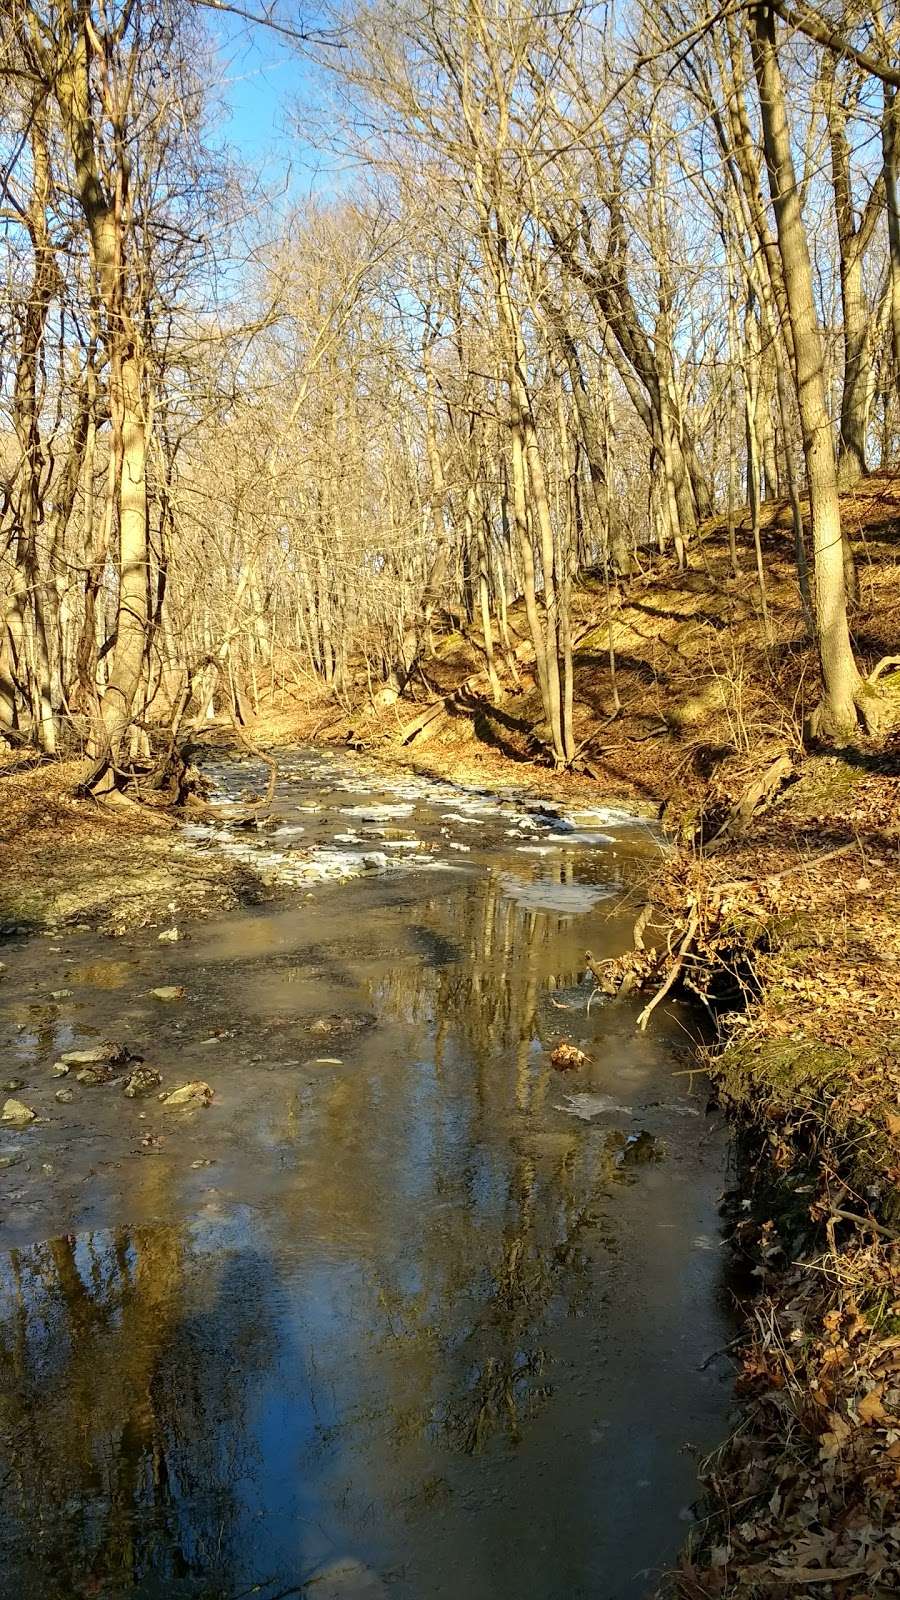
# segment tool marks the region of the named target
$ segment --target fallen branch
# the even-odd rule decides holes
[[[638,1029],[642,1032],[646,1030],[652,1013],[674,986],[682,970],[687,956],[699,928],[700,914],[697,905],[693,903],[686,931],[680,945],[675,959],[663,984],[640,1014],[637,1020]]]

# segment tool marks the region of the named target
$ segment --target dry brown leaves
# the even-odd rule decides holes
[[[706,1463],[704,1474],[716,1531],[700,1557],[686,1556],[678,1577],[678,1592],[686,1597],[713,1596],[726,1600],[765,1600],[786,1594],[841,1600],[871,1600],[900,1592],[900,1253],[896,1246],[856,1245],[785,1273],[753,1309],[750,1338],[741,1356],[738,1388],[748,1402],[744,1422],[730,1442]],[[770,1223],[759,1239],[761,1262],[773,1249]]]

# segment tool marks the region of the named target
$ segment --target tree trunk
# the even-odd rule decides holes
[[[758,5],[749,12],[750,37],[759,96],[766,160],[795,354],[795,376],[810,499],[815,569],[817,634],[825,688],[818,724],[839,736],[851,735],[858,726],[858,708],[865,699],[865,688],[853,654],[849,635],[836,462],[826,398],[821,335],[816,316],[811,264],[798,193],[777,48],[774,13],[768,5]]]

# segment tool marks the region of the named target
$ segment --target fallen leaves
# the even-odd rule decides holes
[[[564,1072],[579,1069],[589,1063],[590,1057],[580,1048],[569,1043],[562,1042],[551,1052],[550,1059],[551,1063],[557,1071]]]

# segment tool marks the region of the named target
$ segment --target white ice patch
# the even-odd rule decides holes
[[[364,821],[379,822],[401,817],[405,818],[411,815],[414,808],[412,804],[402,803],[375,803],[342,809],[342,815],[357,817]]]
[[[564,1095],[565,1103],[556,1107],[559,1111],[575,1116],[584,1121],[590,1121],[602,1114],[616,1113],[628,1116],[634,1116],[633,1108],[615,1102],[610,1095],[582,1093]]]
[[[545,880],[528,881],[508,875],[499,878],[503,893],[527,910],[553,912],[574,915],[588,912],[603,900],[616,893],[613,885],[561,884]]]

